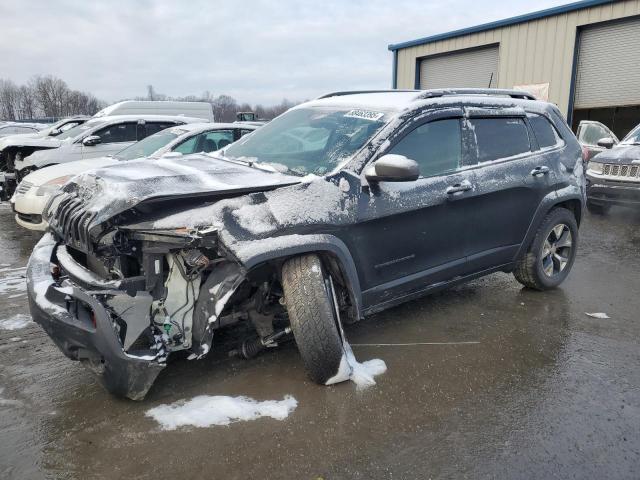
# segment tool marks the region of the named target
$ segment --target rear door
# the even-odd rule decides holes
[[[463,170],[464,156],[462,137],[462,109],[449,109],[415,122],[398,138],[391,140],[392,145],[386,153],[402,155],[417,161],[420,167],[420,178],[413,182],[380,182],[373,185],[360,196],[358,208],[358,222],[349,231],[352,252],[359,267],[365,305],[372,305],[423,289],[428,285],[448,280],[465,272],[465,240],[472,212],[465,196],[471,191],[473,173]]]
[[[466,126],[474,134],[470,136],[475,144],[471,169],[474,173],[474,190],[469,202],[474,213],[468,230],[469,238],[466,251],[470,271],[477,272],[511,262],[518,251],[541,200],[552,188],[550,177],[554,172],[546,160],[545,152],[541,151],[524,112],[520,115],[501,116],[492,111],[485,116],[482,111],[475,110],[466,121]]]

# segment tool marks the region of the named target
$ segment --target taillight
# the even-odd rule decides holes
[[[587,147],[583,146],[582,149],[582,158],[585,163],[589,161],[590,153],[589,149]]]

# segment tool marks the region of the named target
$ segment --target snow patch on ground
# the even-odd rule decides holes
[[[585,312],[585,316],[586,315],[593,318],[602,319],[607,319],[611,318],[607,314],[603,312],[599,312],[591,313]]]
[[[26,291],[26,281],[25,279],[26,267],[18,268],[0,269],[0,295],[8,294],[12,294],[11,299],[22,294]]]
[[[226,396],[215,396],[201,395],[187,401],[182,400],[169,405],[161,405],[147,411],[145,415],[154,419],[158,422],[163,430],[173,430],[185,426],[193,426],[203,428],[215,425],[228,425],[235,422],[253,420],[263,417],[270,417],[277,420],[285,420],[296,407],[298,403],[296,399],[289,395],[285,396],[283,400],[275,400],[259,401],[243,396],[234,397]]]
[[[28,326],[32,321],[31,316],[24,314],[18,314],[6,319],[0,319],[0,330],[15,330],[24,328]]]
[[[344,351],[338,371],[335,375],[326,382],[326,386],[350,380],[354,382],[358,389],[366,388],[376,384],[374,377],[385,373],[387,369],[385,362],[380,359],[373,359],[361,363],[357,361],[349,343],[345,340],[343,344]]]

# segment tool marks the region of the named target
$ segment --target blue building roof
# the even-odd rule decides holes
[[[584,0],[547,9],[488,23],[444,33],[434,35],[410,41],[389,45],[388,50],[395,51],[401,49],[456,37],[480,32],[517,24],[582,9],[609,3],[613,3],[618,0]]]

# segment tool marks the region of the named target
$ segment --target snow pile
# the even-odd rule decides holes
[[[589,313],[585,312],[586,315],[593,318],[602,319],[608,319],[610,318],[606,313],[602,312]]]
[[[183,426],[209,427],[213,425],[228,425],[234,422],[254,420],[263,417],[270,417],[277,420],[284,420],[297,406],[297,400],[288,394],[282,401],[270,400],[260,402],[250,398],[242,396],[234,397],[201,395],[187,401],[182,400],[170,405],[161,405],[147,411],[145,415],[154,419],[160,424],[163,430],[173,430]]]
[[[343,343],[344,350],[340,365],[337,373],[324,384],[330,385],[350,380],[354,382],[359,389],[369,387],[376,384],[374,377],[385,373],[387,369],[385,362],[380,359],[373,359],[361,363],[357,361],[349,343],[345,340]]]
[[[0,330],[15,330],[24,328],[28,326],[32,321],[30,316],[25,314],[18,314],[6,319],[0,319]]]

